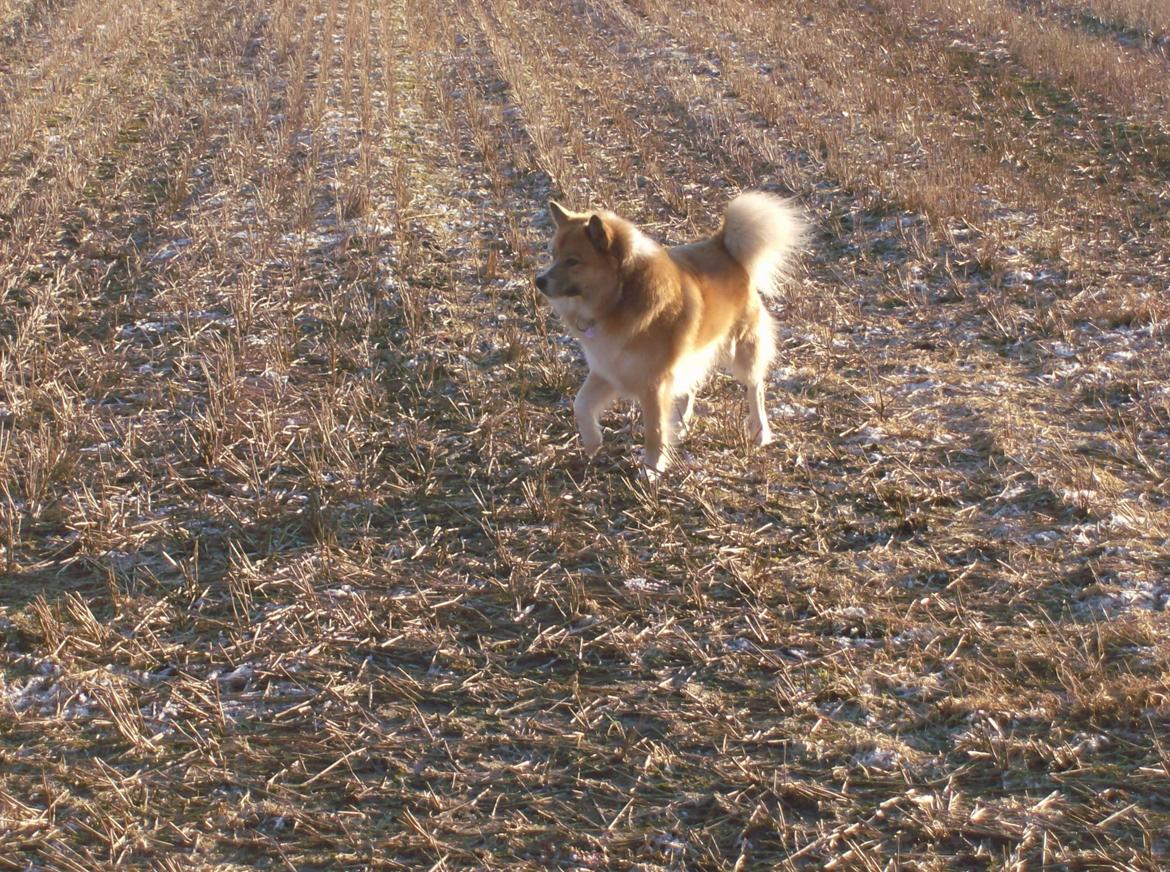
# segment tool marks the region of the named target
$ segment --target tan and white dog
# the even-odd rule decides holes
[[[749,436],[761,447],[772,441],[764,404],[765,376],[774,354],[774,325],[762,299],[777,294],[778,281],[807,233],[799,211],[790,202],[761,191],[739,194],[728,206],[721,229],[706,240],[670,248],[659,245],[626,220],[608,211],[575,213],[552,201],[549,206],[557,228],[552,244],[553,264],[535,277],[536,287],[546,296],[583,349],[590,370],[573,407],[583,449],[592,455],[602,443],[599,415],[617,396],[637,399],[642,407],[645,432],[643,466],[651,478],[668,468],[673,441],[692,415],[694,394],[715,367],[727,368],[748,390],[749,410],[746,422]]]

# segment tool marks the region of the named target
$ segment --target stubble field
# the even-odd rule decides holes
[[[1165,0],[794,0],[240,0],[0,0],[0,869],[1164,869],[1170,858],[1170,13]],[[637,413],[621,405],[605,417],[607,445],[592,464],[578,454],[569,405],[584,363],[530,283],[548,237],[547,198],[617,209],[668,243],[714,231],[728,198],[750,186],[796,195],[816,230],[779,307],[779,356],[768,391],[776,444],[753,453],[741,433],[742,389],[723,378],[711,383],[678,465],[657,487],[636,478]]]

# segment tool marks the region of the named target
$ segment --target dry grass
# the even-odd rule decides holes
[[[1125,44],[1138,44],[1165,57],[1170,56],[1170,4],[1163,0],[1078,0],[1039,0],[1034,5],[1043,13],[1064,17],[1072,23],[1112,34]]]
[[[1167,72],[1161,6],[1137,0],[820,3],[672,0],[249,0],[237,3],[0,2],[0,868],[774,869],[1165,868],[1169,854],[1170,411]],[[592,465],[577,456],[568,405],[583,365],[530,285],[548,231],[546,198],[613,205],[672,242],[712,229],[733,190],[761,185],[798,194],[819,231],[781,312],[781,358],[769,391],[779,443],[753,456],[739,436],[740,392],[717,381],[679,469],[656,489],[634,478],[631,409],[607,416],[608,447]]]
[[[910,17],[934,24],[950,22],[950,30],[962,41],[965,36],[994,41],[995,48],[1034,74],[1041,75],[1069,88],[1075,93],[1097,93],[1114,103],[1117,111],[1157,123],[1166,119],[1167,101],[1165,81],[1170,69],[1165,57],[1142,46],[1130,47],[1079,28],[1074,22],[1063,23],[1055,16],[1045,17],[1016,12],[1013,4],[994,0],[957,0],[953,4],[935,0],[898,0],[892,5]]]

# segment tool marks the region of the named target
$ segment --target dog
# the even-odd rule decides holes
[[[751,190],[735,197],[727,207],[720,230],[708,239],[669,248],[659,244],[628,221],[609,211],[573,212],[553,200],[548,206],[556,227],[551,246],[553,264],[535,276],[535,284],[582,347],[590,371],[573,404],[582,449],[592,457],[603,442],[598,416],[619,395],[640,402],[644,425],[643,472],[654,480],[670,465],[673,445],[691,421],[695,392],[717,366],[729,370],[747,389],[749,410],[746,420],[748,437],[759,447],[773,439],[765,409],[765,377],[775,351],[774,324],[763,302],[777,294],[781,278],[808,234],[800,210],[790,202],[765,192]]]

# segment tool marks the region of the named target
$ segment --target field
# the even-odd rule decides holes
[[[465,0],[0,0],[0,870],[395,869],[409,870],[1166,869],[1170,862],[1170,11],[1167,0]],[[713,231],[730,196],[752,186],[796,196],[815,230],[777,308],[779,356],[768,390],[775,445],[753,452],[741,431],[743,389],[723,377],[709,385],[677,466],[658,484],[637,477],[638,413],[627,403],[606,415],[606,448],[590,463],[578,453],[570,406],[585,364],[531,284],[546,256],[549,198],[616,209],[672,244]]]

